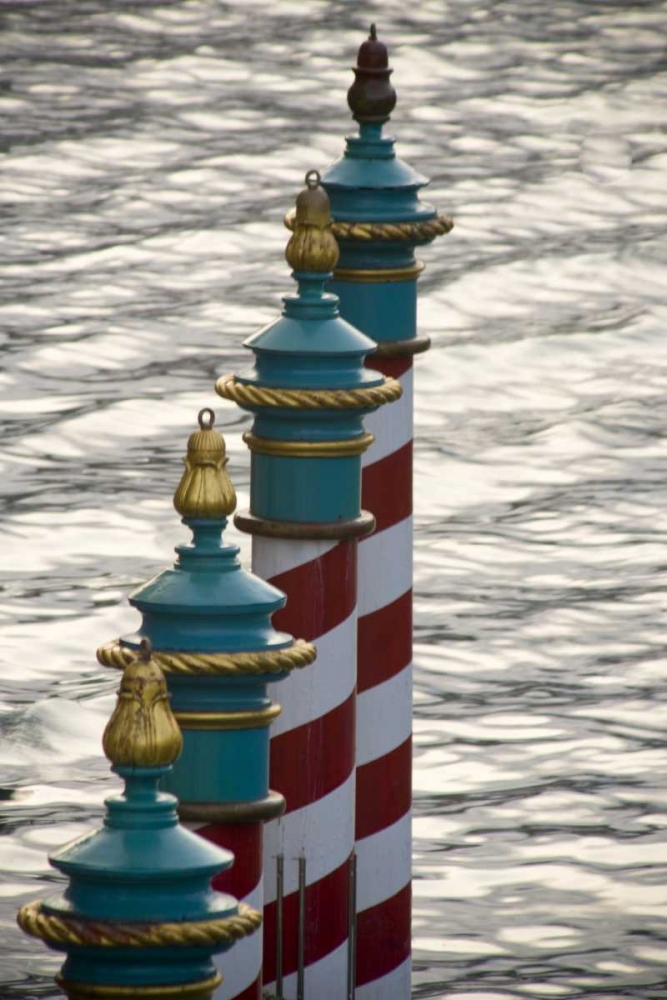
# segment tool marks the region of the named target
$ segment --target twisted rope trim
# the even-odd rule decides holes
[[[237,915],[205,921],[153,923],[127,923],[103,921],[85,921],[53,914],[44,909],[41,900],[23,905],[17,916],[17,922],[25,933],[49,943],[76,946],[103,947],[107,948],[192,947],[228,944],[253,933],[260,927],[262,920],[261,914],[245,904],[239,903]]]
[[[298,638],[292,646],[282,650],[254,652],[224,653],[165,652],[153,650],[153,657],[164,673],[179,674],[224,676],[270,674],[304,668],[316,659],[316,646]],[[123,669],[136,658],[136,651],[121,645],[118,639],[99,648],[95,654],[102,665]]]
[[[380,386],[346,390],[317,390],[281,389],[251,385],[236,381],[236,375],[224,375],[217,382],[215,388],[219,395],[240,405],[279,407],[289,409],[332,409],[336,410],[349,409],[366,409],[397,401],[402,396],[402,387],[398,381],[388,376]]]
[[[427,241],[450,232],[454,225],[452,218],[443,214],[438,214],[435,218],[421,221],[405,222],[360,222],[334,221],[332,225],[333,234],[338,239],[365,241]],[[288,230],[295,231],[295,212],[293,211],[284,216],[284,224]]]

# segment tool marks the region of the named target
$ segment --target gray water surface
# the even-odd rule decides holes
[[[102,798],[116,787],[99,745],[118,679],[95,664],[94,648],[135,626],[126,593],[170,562],[172,546],[186,537],[170,504],[188,434],[201,405],[214,405],[227,440],[241,507],[248,501],[247,415],[213,396],[213,379],[243,362],[242,340],[274,315],[289,284],[282,219],[309,168],[322,168],[339,155],[350,124],[344,99],[354,55],[371,19],[390,46],[399,100],[392,124],[403,156],[434,180],[428,197],[457,221],[453,233],[427,250],[419,324],[435,345],[416,365],[416,680],[414,996],[499,1000],[510,998],[667,998],[664,969],[667,932],[666,774],[667,352],[665,295],[667,210],[667,8],[664,3],[512,0],[388,2],[114,2],[0,2],[0,66],[2,249],[0,288],[3,561],[0,696],[0,867],[1,997],[52,996],[57,958],[14,927],[16,906],[53,886],[45,853],[100,820]],[[248,558],[249,540],[233,532]]]

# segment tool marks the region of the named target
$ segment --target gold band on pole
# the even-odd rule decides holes
[[[208,979],[193,983],[164,986],[113,986],[76,982],[66,979],[60,975],[55,976],[57,984],[70,1000],[131,1000],[131,998],[146,998],[146,1000],[181,1000],[209,1000],[222,982],[223,976],[219,973]]]
[[[269,439],[256,436],[251,432],[244,432],[243,439],[253,453],[284,457],[305,457],[309,458],[320,457],[344,457],[357,455],[363,453],[373,442],[374,438],[371,433],[366,433],[360,438],[345,440],[313,442],[307,441],[288,441]]]
[[[273,704],[264,709],[240,711],[210,712],[184,712],[174,711],[173,714],[181,729],[214,730],[232,730],[264,727],[269,725],[280,713],[281,709],[279,704]]]
[[[338,268],[333,273],[333,281],[342,281],[352,283],[383,283],[416,280],[426,267],[423,261],[419,260],[414,264],[396,268],[363,269],[345,268]]]

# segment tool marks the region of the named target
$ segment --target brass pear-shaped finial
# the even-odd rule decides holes
[[[206,407],[198,414],[199,430],[190,435],[187,448],[187,455],[184,460],[185,469],[174,497],[174,506],[184,519],[221,520],[232,514],[236,506],[236,494],[225,468],[227,463],[225,443],[221,434],[213,428],[215,413]]]
[[[339,248],[331,228],[332,223],[329,198],[321,183],[319,171],[311,170],[305,176],[306,188],[297,196],[294,230],[286,248],[285,255],[288,262],[295,272],[331,272],[339,259]]]
[[[125,668],[119,689],[117,704],[103,734],[103,748],[105,754],[114,766],[143,768],[168,766],[178,758],[182,748],[182,735],[170,707],[166,681],[160,668],[153,658],[150,643],[145,639],[141,642],[138,657]]]
[[[388,120],[396,104],[396,92],[389,79],[393,71],[389,66],[387,47],[378,39],[376,24],[371,24],[368,39],[361,44],[357,58],[357,65],[353,68],[355,79],[348,92],[347,100],[354,119],[361,124],[383,123]]]

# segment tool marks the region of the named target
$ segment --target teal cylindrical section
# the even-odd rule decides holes
[[[189,803],[204,802],[230,803],[247,802],[261,799],[267,795],[269,784],[269,726],[262,726],[257,728],[237,730],[212,730],[184,729],[184,744],[178,767],[162,783],[164,788],[180,798],[186,794]]]
[[[361,465],[359,456],[307,458],[253,454],[251,462],[251,512],[256,516],[268,519],[293,522],[327,522],[353,519],[359,515],[361,507]]]
[[[147,988],[161,986],[183,986],[212,979],[218,970],[211,959],[202,958],[196,949],[189,949],[183,954],[164,949],[140,950],[133,948],[116,949],[111,955],[108,948],[89,949],[83,954],[73,952],[63,965],[61,975],[64,982],[89,984],[93,986]],[[229,946],[218,950],[224,952],[229,950]]]
[[[379,343],[389,342],[399,339],[407,339],[416,336],[417,328],[417,284],[415,280],[399,281],[384,281],[380,279],[376,282],[369,281],[361,282],[334,280],[331,285],[332,290],[339,296],[341,309],[350,322],[370,335]]]
[[[222,534],[226,521],[185,519],[193,534],[193,544],[178,546],[176,564],[133,592],[129,600],[142,614],[141,628],[121,640],[124,645],[136,648],[142,639],[148,639],[156,650],[169,654],[228,654],[274,652],[292,647],[293,637],[272,627],[271,615],[286,604],[283,592],[242,568],[238,558],[238,547],[224,545]],[[175,793],[183,804],[207,803],[223,807],[265,799],[269,792],[268,726],[264,725],[248,728],[215,723],[215,715],[263,711],[272,705],[267,693],[267,680],[283,680],[287,672],[274,673],[269,677],[259,672],[216,674],[203,668],[197,671],[169,672],[167,678],[175,713],[195,713],[205,718],[197,729],[184,724],[184,749],[169,774],[162,779],[162,788]]]

